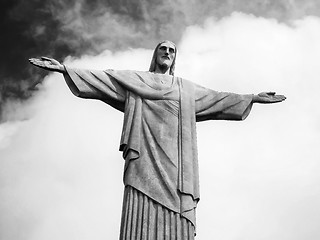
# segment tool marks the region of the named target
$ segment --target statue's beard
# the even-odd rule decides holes
[[[164,63],[162,64],[157,63],[158,68],[162,71],[165,71],[169,69],[171,67],[169,65]]]

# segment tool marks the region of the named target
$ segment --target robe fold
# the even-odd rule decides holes
[[[196,134],[196,121],[215,120],[242,120],[246,118],[252,108],[252,95],[243,95],[216,91],[205,88],[186,80],[168,75],[161,75],[148,72],[107,70],[103,71],[71,69],[66,67],[67,72],[64,76],[69,87],[73,94],[79,97],[101,100],[120,111],[124,112],[124,119],[120,145],[125,161],[124,178],[124,184],[137,190],[162,206],[185,218],[196,226],[195,209],[200,197],[199,190],[199,179]],[[163,86],[155,81],[155,75],[173,83],[169,86]]]

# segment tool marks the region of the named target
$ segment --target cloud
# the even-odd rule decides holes
[[[268,239],[318,239],[319,207],[319,156],[320,130],[318,125],[320,116],[317,97],[320,49],[318,45],[320,38],[320,19],[315,16],[292,22],[290,26],[275,20],[239,13],[235,13],[222,19],[208,18],[203,25],[194,25],[187,28],[178,44],[178,56],[176,74],[216,90],[246,93],[274,90],[289,97],[286,102],[279,104],[254,106],[250,116],[243,122],[210,121],[198,123],[198,139],[200,166],[201,199],[198,209],[198,239]],[[4,133],[0,139],[0,187],[1,191],[0,210],[0,238],[8,240],[69,239],[112,239],[118,237],[122,199],[122,175],[123,161],[118,149],[122,124],[122,114],[98,101],[79,99],[71,95],[60,74],[50,74],[41,85],[40,90],[32,99],[5,112],[10,122],[0,125],[0,133]],[[107,68],[147,70],[153,50],[138,48],[121,51],[107,50],[96,56],[68,57],[64,62],[72,67],[103,69]]]
[[[72,47],[78,53],[84,53],[88,52],[95,53],[105,49],[124,49],[129,46],[134,47],[139,47],[152,48],[159,39],[169,39],[173,41],[179,41],[184,31],[187,26],[202,23],[207,17],[213,17],[220,19],[231,14],[236,11],[263,17],[276,19],[283,22],[290,22],[291,20],[303,18],[304,16],[312,14],[319,16],[320,12],[315,11],[320,4],[313,0],[305,1],[293,1],[283,0],[275,2],[265,0],[259,1],[254,1],[248,0],[239,2],[234,0],[222,2],[218,1],[206,0],[199,4],[191,0],[164,1],[160,3],[157,1],[132,1],[124,3],[120,2],[110,4],[100,1],[92,2],[82,0],[70,2],[58,1],[49,8],[52,13],[53,18],[61,24],[61,31],[59,31],[57,40]]]
[[[240,1],[234,0],[223,1],[217,0],[202,0],[201,2],[193,0],[158,1],[154,0],[111,1],[65,0],[47,1],[30,0],[26,1],[18,0],[1,4],[0,14],[3,19],[0,23],[0,27],[4,33],[0,39],[0,45],[5,46],[0,57],[0,106],[3,107],[4,103],[13,99],[27,100],[37,88],[37,84],[41,82],[44,76],[29,66],[27,59],[31,57],[42,55],[50,56],[61,60],[70,55],[79,57],[85,54],[96,55],[106,49],[113,51],[122,51],[131,48],[153,48],[159,40],[168,39],[178,43],[187,26],[201,23],[210,16],[218,20],[231,15],[235,11],[284,22],[290,24],[292,20],[301,19],[308,15],[320,16],[320,3],[316,0],[280,0],[276,1],[264,0],[244,0]]]

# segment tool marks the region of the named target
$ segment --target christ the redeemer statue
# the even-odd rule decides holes
[[[257,95],[252,94],[244,95],[216,91],[202,87],[187,80],[174,76],[174,70],[177,50],[175,44],[169,41],[163,41],[156,46],[149,71],[86,70],[72,69],[51,58],[43,57],[39,59],[33,58],[29,60],[32,64],[41,68],[62,73],[70,89],[74,95],[83,98],[98,99],[124,113],[124,119],[120,147],[125,161],[124,174],[124,195],[120,235],[120,240],[190,240],[194,239],[196,222],[195,212],[199,198],[199,180],[196,135],[196,122],[200,121],[221,119],[228,120],[244,120],[250,112],[253,103],[274,103],[284,101],[286,97],[270,92],[264,92]]]

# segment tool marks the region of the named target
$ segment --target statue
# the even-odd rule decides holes
[[[250,112],[253,103],[274,103],[284,101],[286,96],[277,95],[273,92],[243,95],[233,93],[219,92],[202,87],[187,80],[174,76],[174,70],[177,51],[175,44],[169,41],[163,41],[156,46],[149,71],[127,71],[107,70],[103,71],[91,70],[72,69],[51,58],[43,57],[39,59],[33,58],[29,59],[30,63],[41,68],[62,73],[70,89],[74,95],[83,98],[98,99],[118,110],[124,112],[124,119],[120,147],[125,161],[124,172],[124,196],[120,234],[120,240],[138,239],[177,240],[194,240],[196,221],[195,212],[199,197],[198,166],[195,122],[218,119],[231,120],[244,120]]]

